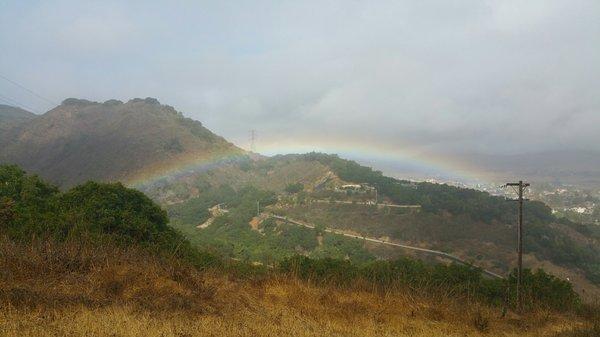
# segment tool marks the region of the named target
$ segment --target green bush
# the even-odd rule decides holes
[[[42,181],[36,176],[27,176],[23,170],[15,166],[0,166],[0,230],[13,239],[28,240],[36,236],[50,237],[55,240],[72,240],[85,239],[100,244],[108,240],[121,244],[138,244],[158,253],[172,257],[182,258],[199,267],[213,266],[220,263],[216,256],[199,251],[191,246],[187,240],[168,225],[167,213],[139,191],[127,188],[120,183],[108,184],[89,182],[76,187],[65,193],[60,193],[57,188]]]
[[[304,190],[304,186],[302,183],[298,182],[298,183],[289,184],[285,187],[285,191],[291,194],[294,194],[300,192]]]
[[[44,182],[35,175],[29,176],[22,170],[18,167],[13,165],[4,165],[0,167],[0,208],[3,215],[0,218],[0,229],[13,237],[21,237],[35,233],[39,234],[43,232],[52,231],[56,231],[59,223],[59,212],[57,212],[57,202],[56,198],[60,192],[56,187]]]
[[[282,261],[277,267],[280,272],[317,283],[347,287],[365,283],[382,291],[399,287],[407,287],[415,291],[437,296],[458,297],[473,299],[498,306],[508,304],[514,308],[516,304],[516,277],[514,272],[506,280],[485,278],[479,269],[470,266],[458,265],[428,264],[424,262],[405,258],[392,261],[375,261],[362,264],[356,264],[346,261],[327,258],[314,260],[304,256],[293,256]],[[580,298],[573,290],[571,284],[546,273],[542,270],[533,271],[526,269],[523,274],[523,286],[526,309],[543,308],[560,311],[576,309],[581,305]]]
[[[524,305],[530,309],[538,307],[560,311],[565,311],[578,308],[581,304],[581,300],[573,288],[571,283],[553,276],[540,269],[533,271],[529,269],[524,269],[522,275],[523,285],[523,293]],[[516,294],[517,274],[516,270],[509,275],[508,282],[510,286],[511,302],[514,305],[516,301]]]
[[[98,234],[110,234],[121,240],[132,242],[145,243],[157,242],[164,233],[169,231],[167,214],[142,193],[136,190],[125,188],[121,183],[109,184],[104,184],[93,182],[89,182],[72,189],[59,197],[59,203],[71,233],[84,232]]]

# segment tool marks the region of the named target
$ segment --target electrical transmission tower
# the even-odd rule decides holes
[[[511,186],[515,189],[518,195],[518,198],[512,201],[517,201],[519,205],[518,208],[518,246],[517,251],[518,255],[517,288],[517,308],[519,312],[522,312],[523,304],[522,277],[522,265],[523,243],[523,202],[527,200],[523,198],[524,189],[531,185],[522,181],[514,183],[507,183],[505,187]]]
[[[256,152],[255,141],[256,143],[256,130],[252,129],[250,132],[250,149],[252,152]]]

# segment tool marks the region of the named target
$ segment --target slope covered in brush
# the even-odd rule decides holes
[[[0,104],[0,144],[1,144],[10,138],[22,125],[36,117],[36,115],[30,112],[20,108],[6,105]]]
[[[160,173],[204,159],[243,152],[240,149],[203,127],[201,123],[185,117],[172,107],[160,104],[156,99],[133,99],[125,103],[115,100],[100,103],[77,99],[67,99],[59,106],[42,115],[24,122],[12,132],[8,139],[0,140],[0,161],[18,164],[29,171],[34,172],[62,187],[68,187],[88,180],[109,181],[128,181]]]
[[[422,212],[416,218],[431,217],[426,225],[436,242],[466,240],[492,243],[510,250],[514,247],[514,237],[517,209],[517,205],[501,197],[493,196],[485,192],[426,182],[416,183],[394,179],[352,161],[344,160],[336,156],[317,154],[303,155],[304,160],[313,160],[329,167],[342,179],[359,183],[367,183],[375,187],[383,197],[397,204],[416,204],[422,206]],[[554,217],[549,207],[538,201],[528,201],[525,207],[525,247],[540,259],[583,270],[588,278],[596,283],[600,283],[600,252],[598,245],[600,234],[592,228]],[[394,236],[403,235],[397,231]]]
[[[432,265],[413,260],[377,261],[359,265],[339,259],[313,259],[297,256],[285,260],[270,268],[235,262],[230,263],[195,250],[178,234],[168,227],[166,213],[141,193],[118,184],[86,183],[63,193],[34,176],[27,175],[16,166],[0,166],[0,323],[0,331],[9,336],[86,335],[91,331],[100,334],[136,335],[140,330],[145,335],[202,335],[208,328],[216,335],[246,335],[277,336],[292,333],[299,336],[380,335],[397,335],[409,330],[416,336],[436,335],[443,332],[464,336],[475,336],[483,332],[492,332],[510,336],[523,336],[553,333],[575,327],[593,332],[594,308],[583,305],[569,283],[540,271],[525,273],[526,315],[499,314],[504,306],[513,307],[515,279],[501,280],[484,278],[478,270],[465,266]],[[240,211],[251,206],[242,201],[238,206]],[[255,192],[265,199],[273,194]],[[505,303],[507,290],[511,295]]]
[[[321,236],[318,231],[290,227],[284,224],[270,225],[268,221],[261,223],[254,230],[248,222],[256,214],[256,197],[248,196],[248,213],[238,219],[232,217],[240,212],[230,213],[206,229],[195,228],[211,217],[207,209],[220,202],[237,209],[238,201],[245,199],[245,185],[266,190],[278,196],[278,200],[270,205],[262,201],[263,211],[272,212],[326,228],[340,229],[352,233],[430,248],[451,253],[497,273],[506,274],[516,265],[516,204],[501,197],[493,196],[485,192],[439,184],[411,182],[387,177],[380,172],[334,155],[313,153],[303,155],[286,155],[263,159],[243,161],[148,187],[146,191],[155,199],[167,203],[172,222],[197,244],[212,245],[235,257],[257,259],[264,262],[298,253],[312,256],[357,257],[357,261],[378,258],[391,259],[406,255],[408,251],[356,241],[352,244],[329,235]],[[594,228],[555,218],[546,204],[530,200],[525,207],[525,264],[532,268],[543,267],[564,278],[573,280],[580,292],[597,293],[600,280],[600,253],[598,246],[600,235]],[[379,205],[372,204],[375,194],[339,193],[339,188],[345,184],[366,184],[377,189]],[[387,207],[383,204],[417,205],[421,207],[416,210]],[[240,179],[229,180],[230,175]]]

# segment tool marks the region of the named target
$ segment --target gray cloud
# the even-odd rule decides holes
[[[600,150],[600,61],[600,3],[594,1],[399,1],[207,2],[98,2],[63,1],[50,4],[0,4],[0,72],[58,101],[70,95],[97,100],[153,96],[173,106],[242,146],[247,146],[249,129],[259,130],[260,142],[315,143],[334,140],[416,147],[422,151],[506,153],[574,148]],[[43,110],[46,106],[6,83],[0,83],[2,93]]]

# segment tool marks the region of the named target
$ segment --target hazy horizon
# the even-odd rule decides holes
[[[98,101],[152,96],[201,122],[216,133],[245,148],[250,148],[250,129],[257,132],[256,151],[271,154],[301,149],[340,152],[364,160],[393,160],[420,169],[442,166],[443,170],[476,171],[482,168],[475,162],[464,162],[464,154],[502,155],[556,151],[600,151],[600,97],[595,93],[600,84],[600,3],[590,1],[426,2],[260,2],[178,2],[176,7],[167,2],[101,2],[60,1],[51,3],[27,1],[0,4],[0,46],[4,52],[0,62],[0,102],[14,102],[41,114],[68,96]],[[35,92],[36,96],[11,81]]]

